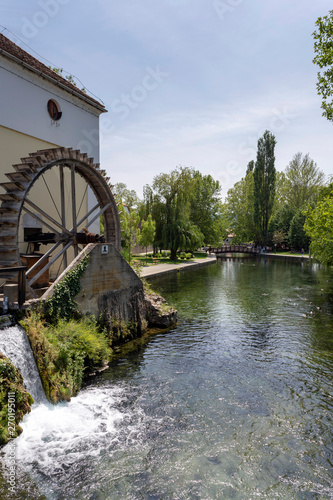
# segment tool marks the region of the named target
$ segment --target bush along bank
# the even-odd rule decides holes
[[[76,308],[75,296],[80,290],[80,280],[90,260],[87,255],[79,262],[77,266],[69,271],[64,278],[56,287],[52,296],[36,310],[28,312],[26,316],[20,323],[26,331],[32,348],[41,379],[45,394],[49,401],[56,403],[60,400],[68,400],[79,392],[85,374],[102,367],[109,361],[111,351],[108,338],[105,330],[101,329],[97,322],[94,318],[80,316]]]
[[[77,394],[80,389],[85,374],[105,366],[109,360],[111,352],[106,332],[100,329],[94,318],[59,320],[54,324],[47,323],[40,312],[32,311],[20,323],[26,330],[34,355],[39,372],[46,397],[54,404],[61,400],[68,400]]]
[[[32,397],[23,386],[23,379],[21,374],[17,368],[12,364],[10,360],[0,353],[0,440],[0,445],[5,445],[11,438],[15,438],[23,431],[19,424],[22,420],[25,414],[31,412],[31,406],[34,401]]]
[[[133,299],[133,308],[143,307],[143,315],[137,314],[138,318],[147,317],[138,324],[120,319],[121,315],[116,306],[117,300],[108,310],[114,313],[114,317],[96,319],[92,316],[82,316],[77,309],[75,297],[80,291],[80,280],[89,262],[89,257],[85,256],[75,268],[71,269],[55,288],[52,296],[35,310],[30,310],[20,322],[27,333],[34,355],[46,396],[53,404],[61,400],[68,400],[77,394],[81,387],[84,377],[104,368],[108,363],[112,355],[112,348],[141,335],[147,330],[147,326],[168,327],[175,322],[177,313],[172,308],[168,308],[164,299],[149,298],[146,292],[144,302]],[[158,320],[159,315],[162,319]]]

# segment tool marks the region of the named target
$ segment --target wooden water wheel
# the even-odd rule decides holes
[[[30,288],[51,266],[56,267],[59,263],[59,269],[63,270],[78,253],[82,249],[84,244],[97,240],[99,236],[89,233],[89,226],[101,217],[104,225],[104,241],[112,244],[119,249],[121,241],[119,217],[117,207],[106,177],[96,164],[85,153],[69,148],[53,148],[39,151],[21,159],[22,163],[13,165],[13,171],[6,174],[8,181],[0,184],[5,191],[0,197],[1,202],[0,213],[0,269],[8,268],[5,278],[9,280],[15,279],[15,274],[8,269],[22,264],[21,257],[22,253],[32,252],[31,245],[38,249],[42,246],[43,252],[39,256],[38,262],[27,271],[27,283]],[[24,217],[36,222],[29,226],[37,226],[24,233],[23,228]],[[94,195],[94,203],[91,209],[87,210],[88,187]]]

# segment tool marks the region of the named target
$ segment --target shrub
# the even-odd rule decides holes
[[[52,296],[45,302],[44,311],[45,316],[49,322],[56,323],[60,318],[68,320],[72,318],[76,310],[76,303],[74,299],[81,289],[80,280],[89,262],[89,256],[85,256],[76,266],[76,267],[70,270],[62,280],[55,288]]]
[[[186,257],[186,256],[185,252],[180,252],[180,257],[181,259],[185,259]]]
[[[192,258],[192,254],[190,253],[186,253],[186,259],[188,260]]]
[[[111,352],[105,332],[99,329],[95,320],[89,318],[85,318],[79,321],[70,320],[70,321],[61,320],[55,325],[47,325],[39,313],[33,311],[20,323],[26,330],[36,361],[46,396],[51,402],[55,403],[60,400],[68,400],[78,392],[81,386],[85,370],[90,370],[97,366],[101,366],[110,359]]]

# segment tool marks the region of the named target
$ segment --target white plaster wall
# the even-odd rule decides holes
[[[95,162],[99,162],[99,110],[38,75],[11,61],[0,55],[0,125],[47,142],[75,149],[80,149],[94,158]],[[62,112],[62,118],[57,122],[52,121],[48,113],[47,105],[48,99],[54,99],[59,105]]]
[[[0,141],[2,157],[6,161],[0,161],[0,181],[4,182],[4,173],[11,171],[11,165],[18,162],[18,157],[27,156],[30,152],[49,147],[49,144],[77,149],[87,153],[97,164],[99,160],[99,117],[101,111],[88,103],[64,90],[41,76],[32,72],[20,65],[0,55],[0,134],[1,126],[7,128],[6,136],[11,130],[11,137],[15,138],[14,142],[6,142],[5,133]],[[55,100],[58,104],[62,113],[61,119],[55,123],[48,114],[47,103],[49,99]],[[96,199],[89,188],[87,211],[96,204]],[[89,227],[91,232],[99,233],[99,222],[98,220]],[[23,152],[24,147],[27,143],[38,144],[38,148],[32,147]],[[20,141],[20,137],[30,137],[29,141]],[[15,131],[19,132],[21,136],[15,135]]]

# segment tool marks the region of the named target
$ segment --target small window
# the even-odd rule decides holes
[[[49,100],[47,104],[47,106],[48,112],[52,120],[57,121],[61,118],[62,114],[62,113],[58,104],[53,100]]]

